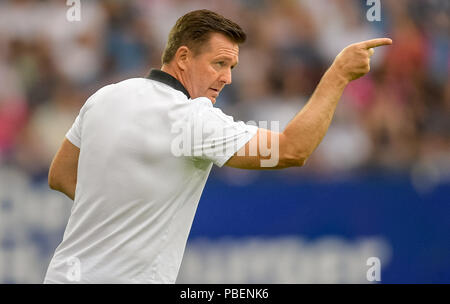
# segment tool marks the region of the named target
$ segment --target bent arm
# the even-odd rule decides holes
[[[48,179],[49,187],[54,190],[56,190],[65,194],[74,201],[75,191],[77,179],[77,173],[78,161],[80,149],[76,146],[71,143],[66,137],[61,146],[55,156],[51,164],[49,171]]]
[[[307,159],[317,147],[325,135],[330,125],[339,101],[348,82],[337,74],[333,68],[330,68],[324,75],[307,104],[303,108],[286,127],[283,133],[289,143],[286,147],[288,151],[284,151],[288,158],[294,159],[298,159],[305,163]]]
[[[282,133],[273,132],[263,129],[259,129],[257,135],[251,140],[226,163],[227,166],[245,169],[277,169],[294,166],[302,166],[324,137],[331,123],[337,105],[347,84],[351,81],[361,77],[370,71],[370,58],[374,52],[373,48],[392,44],[392,40],[388,38],[378,38],[353,44],[345,48],[336,58],[319,83],[310,99],[305,106],[286,127]],[[273,166],[262,165],[267,158],[267,149],[259,143],[265,140],[268,144],[269,150],[276,153],[275,157],[278,161],[272,162]],[[256,156],[248,156],[247,151],[252,150],[257,151]]]
[[[303,166],[307,159],[320,143],[327,131],[332,120],[338,102],[348,82],[341,78],[330,69],[325,73],[315,91],[306,105],[294,118],[286,127],[284,131],[280,133],[260,128],[255,136],[239,151],[234,156],[229,159],[225,165],[236,168],[245,169],[279,169],[296,166]],[[250,151],[258,151],[254,154]]]

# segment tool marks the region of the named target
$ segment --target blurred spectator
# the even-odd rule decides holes
[[[81,1],[81,22],[70,22],[66,19],[67,5],[60,0],[10,0],[0,2],[0,163],[11,162],[23,168],[31,174],[44,176],[51,160],[64,136],[87,97],[104,85],[132,77],[144,77],[151,68],[159,68],[168,33],[177,18],[188,11],[203,8],[215,10],[237,21],[248,34],[248,41],[240,48],[240,63],[233,73],[233,85],[226,88],[216,105],[239,120],[265,121],[272,127],[271,121],[278,121],[280,132],[308,100],[323,73],[342,48],[354,42],[384,36],[394,38],[393,46],[377,49],[372,59],[372,71],[366,76],[350,84],[345,91],[331,128],[316,152],[301,171],[326,175],[341,174],[372,168],[377,169],[422,172],[431,163],[440,168],[448,168],[450,151],[450,86],[448,78],[450,63],[448,36],[450,3],[446,0],[430,0],[418,1],[390,0],[382,1],[382,22],[369,22],[366,18],[367,5],[356,0],[276,0],[185,1],[181,0]],[[291,174],[296,170],[286,170]]]
[[[28,171],[36,177],[46,177],[49,164],[61,144],[66,132],[72,125],[81,106],[86,98],[80,89],[75,87],[70,82],[62,82],[55,86],[51,99],[37,108],[33,111],[26,127],[20,135],[20,145],[16,152],[15,159],[20,166]]]
[[[18,76],[12,68],[6,65],[0,66],[0,77],[2,84],[0,87],[0,164],[8,160],[12,154],[18,137],[21,130],[25,125],[28,113],[28,108],[24,97],[20,91],[20,84]]]

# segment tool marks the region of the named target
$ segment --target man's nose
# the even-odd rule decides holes
[[[232,82],[232,80],[231,69],[228,69],[222,73],[220,79],[221,82],[225,84],[225,85],[233,83]]]

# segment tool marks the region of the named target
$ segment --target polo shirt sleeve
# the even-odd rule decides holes
[[[87,111],[91,108],[95,101],[99,93],[104,91],[107,87],[111,87],[110,86],[106,86],[97,91],[95,94],[88,98],[84,104],[81,108],[72,126],[66,134],[66,138],[73,144],[79,148],[81,149],[81,132],[83,125],[83,118],[86,114]]]
[[[65,136],[70,142],[79,148],[81,148],[81,144],[82,124],[83,118],[87,111],[92,105],[94,100],[94,95],[95,97],[97,93],[87,99],[87,100],[80,110],[72,126],[68,131]]]
[[[191,118],[191,133],[193,138],[192,143],[192,149],[193,157],[197,159],[208,160],[221,167],[240,149],[251,139],[257,134],[258,127],[253,125],[248,125],[241,121],[238,122],[234,121],[233,117],[225,114],[218,108],[213,107],[211,101],[207,98],[202,97],[190,101],[196,104],[195,109]]]
[[[79,148],[81,147],[81,120],[80,115],[81,117],[81,111],[80,113],[76,118],[72,126],[68,131],[65,136],[70,142]]]

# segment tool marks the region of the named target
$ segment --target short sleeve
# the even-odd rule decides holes
[[[82,136],[82,132],[83,118],[86,114],[86,113],[92,106],[94,104],[95,98],[101,92],[105,90],[105,89],[110,86],[104,87],[87,99],[85,103],[81,108],[78,115],[75,120],[72,126],[68,131],[65,136],[70,142],[76,146],[81,149]]]
[[[182,142],[181,145],[176,145],[177,148],[182,147],[184,153],[180,154],[198,159],[211,161],[217,166],[221,167],[240,149],[251,139],[257,134],[258,127],[246,124],[242,121],[236,122],[233,117],[225,114],[219,109],[214,107],[209,99],[203,97],[189,101],[193,104],[184,122],[188,126],[177,128],[185,134],[178,135]]]
[[[81,147],[81,122],[80,124],[81,117],[80,119],[81,112],[76,118],[72,126],[68,131],[65,136],[70,142],[79,148]]]

